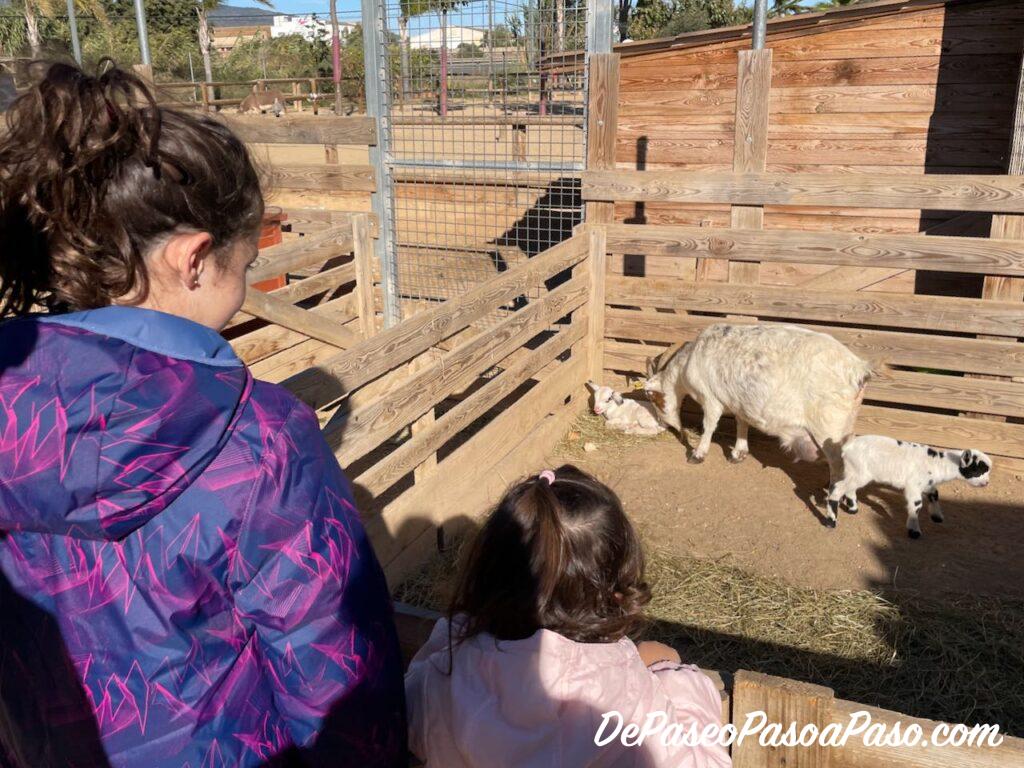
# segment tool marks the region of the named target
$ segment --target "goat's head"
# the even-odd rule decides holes
[[[963,451],[960,457],[959,470],[961,475],[969,485],[977,487],[984,487],[989,484],[992,461],[987,455],[980,451],[972,449]]]
[[[624,401],[623,395],[609,387],[597,385],[595,382],[588,381],[586,385],[589,390],[593,393],[594,399],[593,410],[595,414],[600,415],[604,414],[611,405],[622,405]]]

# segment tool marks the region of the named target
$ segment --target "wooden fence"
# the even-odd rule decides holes
[[[608,255],[604,368],[608,377],[643,372],[646,360],[668,344],[694,337],[703,328],[724,318],[737,322],[780,321],[796,323],[828,332],[874,364],[877,374],[869,386],[857,429],[951,447],[971,446],[1002,457],[1024,458],[1024,306],[1021,302],[1024,270],[1024,180],[1021,176],[815,173],[765,173],[771,51],[740,51],[737,80],[734,172],[713,172],[590,170],[583,177],[583,199],[608,204],[620,201],[720,203],[732,206],[731,226],[717,227],[604,223]],[[990,238],[954,237],[933,233],[864,235],[850,232],[762,229],[765,205],[887,209],[918,209],[995,213]],[[984,298],[904,294],[872,290],[867,274],[890,275],[904,270],[984,274]],[[829,270],[803,286],[762,285],[760,272],[762,265],[825,265]],[[1024,105],[1019,110],[1011,170],[1024,165]],[[709,263],[728,263],[728,283],[709,279]],[[591,119],[615,125],[612,105],[596,116],[592,101]]]
[[[234,337],[231,344],[257,377],[281,383],[317,411],[328,441],[353,481],[369,536],[393,586],[422,563],[436,547],[438,529],[455,529],[490,506],[510,478],[532,471],[569,426],[585,399],[583,386],[591,360],[591,341],[599,335],[589,318],[593,275],[586,264],[591,241],[584,232],[458,298],[436,305],[387,330],[378,330],[370,284],[369,219],[365,214],[353,214],[350,229],[335,226],[261,253],[250,278],[255,282],[280,273],[306,270],[311,274],[267,295],[252,290],[232,330],[244,329],[252,316],[270,324]],[[338,267],[328,265],[351,247],[355,259]],[[332,298],[337,287],[354,282],[354,289],[339,298]],[[570,273],[569,279],[549,289],[553,277]],[[493,322],[497,309],[520,306]]]

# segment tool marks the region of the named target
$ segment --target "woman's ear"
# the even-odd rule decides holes
[[[207,260],[212,251],[213,241],[211,235],[205,231],[173,234],[163,247],[160,257],[161,265],[171,279],[179,280],[187,289],[192,290],[199,287],[201,277],[205,269]]]

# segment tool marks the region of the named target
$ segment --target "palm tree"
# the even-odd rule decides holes
[[[335,115],[342,115],[342,98],[340,76],[340,35],[338,18],[337,13],[337,0],[330,0],[330,14],[332,33],[332,78],[334,86]]]
[[[208,13],[220,6],[220,0],[196,0],[196,11],[198,19],[198,40],[203,60],[205,79],[207,83],[213,81],[212,65],[210,56],[211,40],[208,18]],[[255,0],[261,5],[268,8],[273,8],[272,2],[268,0]]]
[[[822,0],[813,7],[813,10],[822,11],[826,11],[833,8],[851,5],[857,2],[859,0]]]
[[[432,11],[436,4],[428,0],[400,0],[400,11],[398,19],[400,43],[401,94],[403,102],[407,101],[410,95],[410,43],[408,25],[410,18]]]
[[[22,0],[21,11],[24,17],[26,26],[26,38],[33,58],[39,58],[42,50],[42,41],[40,31],[40,17],[54,17],[63,10],[63,4],[56,0]],[[102,0],[79,0],[78,4],[89,14],[94,16],[105,25],[110,24]]]

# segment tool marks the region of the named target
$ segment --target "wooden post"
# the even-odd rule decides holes
[[[605,300],[605,291],[607,268],[607,235],[604,227],[594,226],[590,231],[589,272],[591,284],[588,318],[589,379],[601,384],[604,366]]]
[[[355,293],[357,314],[361,331],[364,338],[368,338],[376,332],[376,326],[374,296],[373,263],[374,250],[370,230],[369,217],[365,214],[358,214],[353,217],[353,245],[356,281]]]
[[[734,171],[738,173],[751,173],[764,172],[766,167],[772,53],[770,49],[740,51],[738,61],[735,123]],[[731,224],[732,228],[763,229],[763,206],[736,206],[731,207]],[[759,282],[759,264],[751,262],[737,262],[729,261],[729,282],[755,284]]]
[[[615,168],[615,146],[617,131],[619,76],[619,54],[592,54],[590,58],[589,85],[589,107],[586,168],[590,170],[609,170]],[[614,202],[589,202],[586,207],[586,221],[591,224],[610,223],[614,218]]]
[[[798,735],[801,728],[808,724],[814,724],[820,730],[831,722],[831,713],[834,696],[832,690],[821,686],[740,670],[735,674],[732,700],[733,704],[732,722],[740,731],[749,713],[764,712],[768,723],[780,723],[784,732],[795,721]],[[746,738],[733,747],[732,756],[734,768],[767,768],[771,766],[785,766],[789,768],[828,768],[831,764],[831,749],[817,744],[809,747],[799,746],[761,746],[756,736]]]
[[[152,65],[140,64],[133,64],[132,68],[137,76],[144,80],[148,85],[153,85],[154,81],[153,70]]]
[[[1014,123],[1012,130],[1010,153],[1007,171],[1008,175],[1024,176],[1024,59],[1022,61],[1018,84]],[[984,280],[982,298],[992,300],[1016,302],[1024,301],[1024,279],[1006,276],[986,276]],[[1006,214],[993,214],[990,236],[993,238],[1024,239],[1024,215]],[[991,421],[1006,421],[1005,417],[991,414],[969,413],[974,417]],[[1004,377],[990,376],[978,374],[976,378],[999,379]],[[978,338],[1000,338],[982,336]]]
[[[318,107],[319,95],[317,92],[317,82],[315,78],[310,78],[309,82],[310,84],[311,101],[312,105],[312,111],[314,115],[318,115]]]
[[[302,102],[301,87],[299,82],[295,80],[292,84],[293,103],[296,111],[302,113]]]

